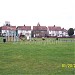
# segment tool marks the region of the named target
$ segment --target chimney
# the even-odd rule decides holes
[[[40,26],[40,23],[38,22],[37,26]]]
[[[63,27],[63,29],[64,29],[64,28]]]
[[[54,26],[55,28],[55,25]]]
[[[25,24],[24,25],[25,27]]]

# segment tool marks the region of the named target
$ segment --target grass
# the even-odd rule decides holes
[[[0,75],[74,75],[75,71],[75,69],[73,66],[72,68],[70,67],[71,68],[67,67],[68,68],[64,67],[63,69],[62,64],[75,64],[75,42],[61,42],[61,41],[59,42],[55,41],[57,42],[52,42],[48,39],[49,40],[41,41],[43,40],[37,41],[33,41],[17,42],[10,42],[2,43],[1,41],[0,46]]]

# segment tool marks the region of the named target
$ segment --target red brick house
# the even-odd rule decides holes
[[[37,25],[38,26],[33,26],[33,32],[32,33],[33,37],[46,37],[47,35],[47,27],[45,26],[40,26],[39,22]]]

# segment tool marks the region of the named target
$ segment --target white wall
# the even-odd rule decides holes
[[[27,33],[31,34],[31,30],[27,31],[25,30],[18,30],[18,34],[22,33],[24,35]]]
[[[6,36],[13,36],[13,32],[16,37],[16,31],[12,31],[6,30],[2,30],[2,34],[5,33],[6,33]]]
[[[9,30],[2,30],[2,34],[5,33],[6,33],[6,36],[10,35],[9,34]]]
[[[59,31],[59,37],[62,37],[62,31]]]
[[[27,37],[27,39],[28,41],[31,37],[31,30],[25,31],[27,30],[18,30],[18,34],[20,35],[20,33],[21,33]]]
[[[68,33],[66,32],[61,33],[63,32],[61,31],[49,31],[49,35],[53,36],[57,36],[60,37],[64,36],[68,36]],[[75,34],[75,33],[74,32],[74,34]],[[54,34],[55,35],[53,35],[53,34]]]
[[[74,31],[74,36],[75,34],[75,29]]]

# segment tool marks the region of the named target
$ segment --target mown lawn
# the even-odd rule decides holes
[[[59,42],[43,41],[28,41],[24,42],[10,42],[2,43],[1,41],[0,46],[0,75],[74,75],[75,71],[75,68],[73,67],[62,67],[62,64],[75,64],[75,42]]]

